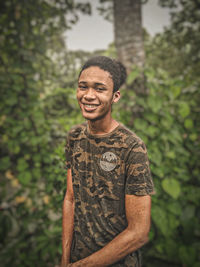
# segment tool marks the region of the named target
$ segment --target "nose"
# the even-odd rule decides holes
[[[84,97],[86,100],[94,100],[96,98],[94,90],[92,88],[88,88],[88,89],[85,94]]]

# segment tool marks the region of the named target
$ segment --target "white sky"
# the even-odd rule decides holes
[[[80,14],[79,20],[72,28],[72,29],[67,31],[67,35],[66,42],[68,49],[73,50],[77,50],[79,49],[87,51],[93,51],[97,49],[106,49],[110,43],[112,43],[114,39],[114,32],[112,23],[105,20],[99,13],[95,7],[99,5],[98,0],[82,0],[82,2],[90,2],[92,6],[92,16]],[[158,4],[158,0],[149,0],[142,8],[142,13],[143,25],[151,35],[155,35],[157,33],[162,31],[164,26],[170,25],[170,18],[169,9],[165,8],[161,8]]]

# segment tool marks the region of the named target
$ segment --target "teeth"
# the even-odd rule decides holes
[[[96,105],[92,105],[84,104],[86,107],[91,108],[96,107]]]

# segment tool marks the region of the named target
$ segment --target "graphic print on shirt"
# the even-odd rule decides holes
[[[110,152],[105,152],[102,156],[100,160],[100,164],[101,168],[105,171],[111,171],[116,167],[117,163],[117,157],[114,153]]]

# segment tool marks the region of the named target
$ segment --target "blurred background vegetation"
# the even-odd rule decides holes
[[[200,198],[199,154],[200,140],[199,136],[200,124],[199,118],[200,56],[200,2],[196,0],[160,0],[159,3],[163,8],[168,7],[172,9],[171,24],[163,32],[152,37],[141,26],[141,4],[140,0],[126,1],[114,0],[114,9],[111,0],[100,0],[100,12],[107,19],[111,20],[115,26],[115,42],[109,46],[107,50],[90,52],[82,51],[69,51],[65,45],[64,35],[78,20],[80,12],[91,15],[91,7],[89,3],[72,0],[8,0],[0,2],[0,88],[1,92],[0,111],[0,142],[1,146],[0,177],[0,266],[34,267],[53,266],[60,263],[61,253],[61,215],[63,198],[66,188],[66,177],[64,147],[67,132],[73,125],[83,121],[76,102],[75,91],[79,67],[85,60],[94,55],[105,55],[118,58],[126,65],[129,74],[126,86],[122,90],[122,98],[113,111],[113,116],[137,133],[146,143],[151,164],[151,168],[157,194],[152,197],[152,228],[150,234],[150,241],[142,250],[144,267],[200,267],[200,212],[199,208]],[[126,27],[125,16],[130,25],[137,25],[137,27]],[[173,9],[177,4],[179,9]]]

